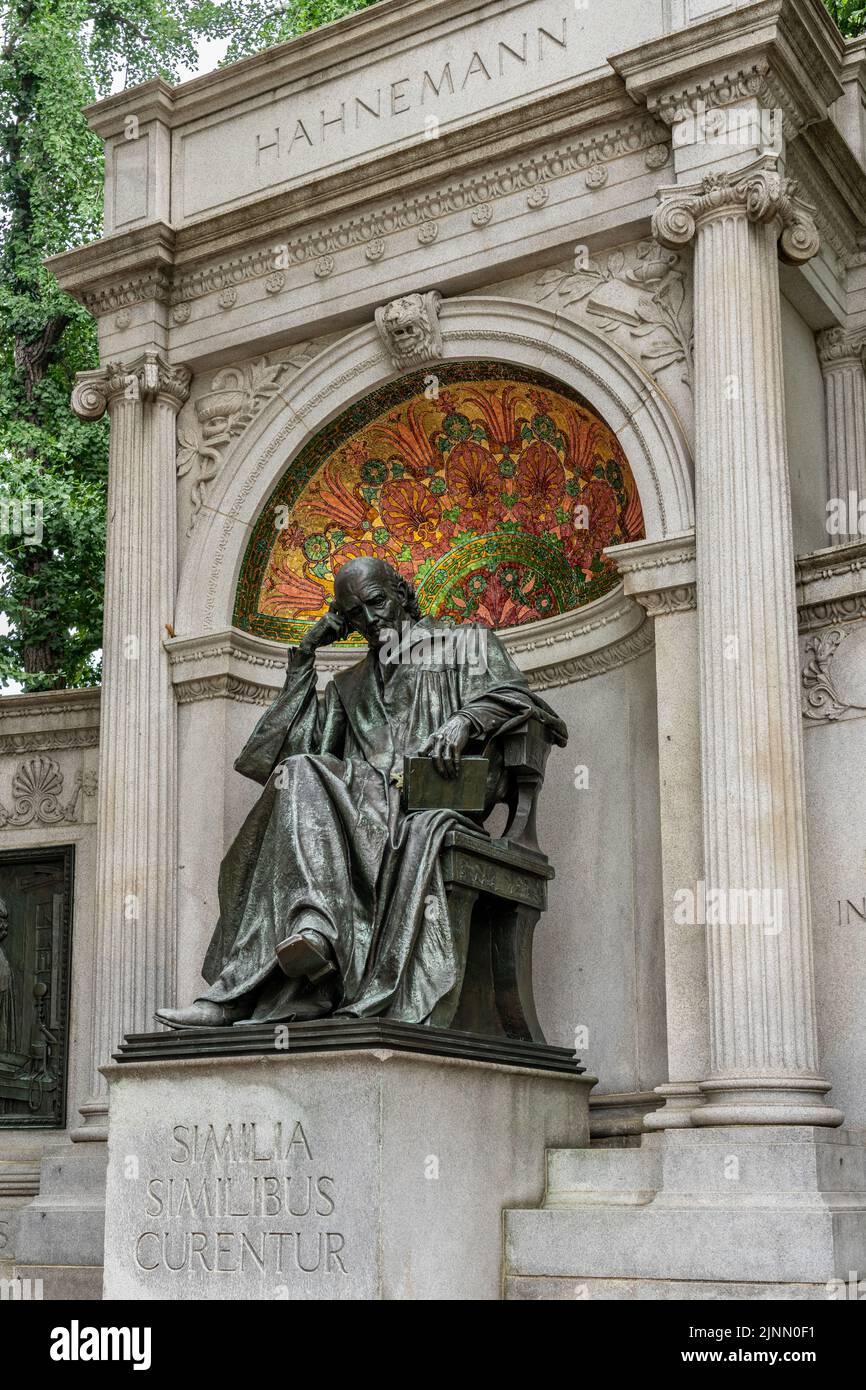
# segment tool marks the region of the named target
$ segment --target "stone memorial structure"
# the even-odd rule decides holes
[[[71,406],[83,419],[111,418],[103,690],[5,698],[0,705],[0,1141],[0,1263],[58,1298],[826,1298],[832,1280],[866,1276],[866,848],[862,839],[866,739],[866,41],[844,41],[817,0],[624,0],[616,7],[556,0],[384,0],[330,27],[177,88],[158,80],[100,102],[87,113],[106,148],[106,235],[50,262],[59,282],[98,318],[102,367],[79,378]],[[340,572],[359,564],[410,583],[429,629],[491,633],[531,711],[506,755],[508,794],[485,827],[449,822],[435,856],[434,921],[455,951],[447,1017],[317,1005],[227,1018],[181,1016],[214,985],[200,973],[220,912],[220,864],[262,863],[259,852],[230,859],[285,748],[256,788],[233,764],[285,687],[287,649],[306,651],[323,718],[369,658],[359,629],[317,646]],[[569,739],[544,739],[544,710]]]

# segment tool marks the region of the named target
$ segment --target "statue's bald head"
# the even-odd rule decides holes
[[[371,582],[394,588],[399,578],[397,572],[386,562],[374,557],[357,557],[343,565],[335,577],[335,598],[339,604],[342,596],[360,583]]]
[[[400,624],[407,619],[417,620],[420,614],[413,587],[386,562],[373,557],[359,557],[344,564],[335,577],[335,602],[351,630],[360,632],[371,645],[378,647],[389,629],[399,630]]]

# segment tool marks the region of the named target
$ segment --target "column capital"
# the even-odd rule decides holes
[[[93,420],[100,418],[111,403],[120,397],[135,401],[163,399],[178,411],[189,394],[191,374],[184,366],[172,366],[156,353],[148,352],[129,363],[113,362],[97,370],[78,373],[71,397],[71,408],[80,419]]]
[[[819,332],[816,336],[816,343],[821,368],[824,373],[860,366],[866,368],[866,327],[851,331],[838,326]]]
[[[784,177],[775,167],[775,157],[759,160],[745,169],[734,172],[715,172],[705,175],[697,184],[659,188],[659,204],[653,216],[652,233],[662,245],[675,250],[691,241],[701,223],[722,215],[740,212],[752,222],[760,224],[779,223],[782,258],[792,264],[803,264],[818,252],[820,241],[814,218],[815,209],[799,197],[797,181]]]

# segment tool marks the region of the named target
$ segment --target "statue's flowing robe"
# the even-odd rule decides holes
[[[16,1051],[17,1043],[17,1032],[15,986],[12,969],[4,950],[0,946],[0,1052],[12,1053]]]
[[[386,673],[373,650],[354,667],[335,676],[318,700],[313,657],[298,650],[291,653],[284,690],[263,716],[234,766],[265,788],[222,863],[219,881],[220,916],[203,970],[211,988],[201,998],[227,1004],[249,998],[249,1018],[275,1020],[303,1016],[309,984],[285,978],[276,963],[275,947],[294,931],[299,914],[310,907],[319,913],[338,966],[333,1011],[355,1017],[376,1016],[416,1023],[445,1020],[456,1005],[464,964],[450,930],[439,853],[446,832],[461,825],[479,829],[479,819],[442,809],[405,813],[399,786],[405,755],[413,755],[453,713],[465,714],[474,732],[465,753],[481,753],[492,736],[520,728],[532,716],[547,725],[554,743],[566,743],[566,726],[545,702],[536,697],[493,633],[485,631],[486,661],[472,660],[473,644],[453,645],[437,658],[429,619],[414,625],[414,638],[428,641],[424,665],[396,664]],[[492,805],[501,791],[502,760],[495,744],[489,747],[488,803]]]

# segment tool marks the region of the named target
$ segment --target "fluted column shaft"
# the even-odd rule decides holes
[[[823,1103],[828,1085],[818,1076],[801,726],[799,706],[793,547],[785,428],[777,242],[790,261],[804,261],[818,249],[814,225],[792,186],[763,159],[743,173],[709,175],[696,188],[663,190],[654,225],[660,240],[675,247],[694,239],[695,320],[697,583],[699,621],[701,745],[710,1029],[710,1077],[701,1086],[708,1103],[692,1113],[693,1124],[839,1123],[842,1117]]]
[[[175,416],[188,392],[189,373],[167,367],[152,353],[137,362],[79,376],[72,407],[84,418],[96,418],[108,408],[111,420],[99,767],[100,793],[97,833],[97,871],[90,1099],[82,1109],[86,1125],[100,1131],[105,1122],[106,1086],[100,1071],[126,1032],[149,1029],[155,1007],[174,997],[176,913],[176,709],[163,640],[165,625],[172,623],[176,578]]]
[[[834,328],[818,334],[818,351],[824,377],[828,458],[827,467],[828,526],[831,543],[841,544],[866,533],[866,332],[848,333],[843,328]],[[860,530],[860,508],[863,503],[863,531]]]

